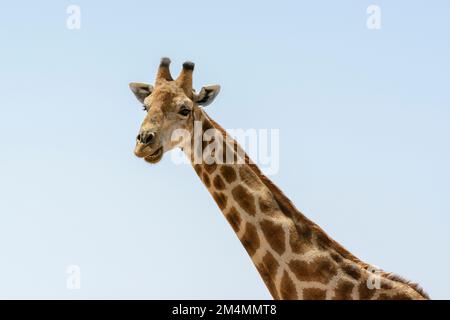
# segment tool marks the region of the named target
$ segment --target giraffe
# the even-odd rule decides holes
[[[197,174],[226,218],[250,257],[271,295],[275,299],[337,299],[371,300],[382,299],[430,299],[418,284],[410,282],[396,275],[378,269],[360,260],[327,235],[321,228],[301,213],[274,183],[263,174],[242,149],[218,124],[207,115],[203,108],[211,103],[220,91],[220,85],[204,86],[197,94],[192,87],[193,62],[185,62],[177,79],[173,79],[170,72],[170,58],[162,58],[156,76],[155,86],[144,83],[130,83],[130,88],[138,100],[143,104],[146,115],[141,125],[134,152],[136,156],[152,164],[159,162],[165,152],[177,147],[181,148],[190,161]],[[196,144],[193,136],[196,129],[203,139],[207,133],[214,132],[213,136]],[[188,132],[184,135],[176,135],[175,132]]]

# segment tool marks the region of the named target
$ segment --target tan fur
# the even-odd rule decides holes
[[[199,104],[208,105],[221,89],[217,86],[204,87],[199,94],[194,94],[192,87],[192,78],[193,64],[188,62],[183,65],[183,70],[177,80],[173,80],[169,70],[170,59],[162,59],[158,73],[155,88],[138,82],[130,85],[137,98],[144,103],[148,112],[141,127],[142,137],[149,137],[148,133],[152,133],[152,141],[137,140],[135,154],[151,163],[159,162],[163,153],[177,146],[182,147],[196,171],[248,253],[274,299],[429,299],[428,295],[418,286],[390,273],[382,272],[378,273],[380,288],[373,288],[369,285],[375,276],[371,272],[372,266],[360,260],[331,238],[318,226],[303,215],[271,180],[266,177],[234,140],[227,136],[225,130],[207,116],[205,112],[199,108]],[[195,163],[193,142],[182,140],[174,142],[167,138],[177,129],[184,129],[193,134],[194,120],[203,124],[203,132],[208,129],[216,129],[223,137],[223,149],[232,153],[231,159],[237,160],[243,157],[244,163]],[[187,107],[190,109],[190,115],[179,116],[179,110]],[[203,150],[208,149],[209,142],[203,142],[201,146]]]
[[[261,172],[257,166],[253,163],[247,155],[245,155],[247,164],[258,176],[261,180],[269,189],[283,213],[292,218],[296,215],[296,219],[301,223],[308,226],[312,232],[319,235],[319,237],[325,246],[334,250],[345,259],[347,259],[353,262],[362,269],[366,270],[372,267],[368,263],[363,262],[338,243],[332,239],[316,224],[307,218],[298,210],[295,207],[292,203],[276,185]],[[395,282],[408,285],[422,297],[429,300],[429,295],[417,283],[413,283],[395,274],[382,271],[381,275],[386,278]],[[227,135],[225,130],[213,120],[209,118],[214,127],[218,130],[222,132],[223,135]]]

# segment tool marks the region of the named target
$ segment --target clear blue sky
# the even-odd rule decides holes
[[[450,2],[445,0],[427,1],[221,1],[78,1],[3,1],[0,10],[0,148],[0,298],[270,298],[249,258],[206,190],[190,167],[173,165],[169,156],[153,168],[133,156],[134,139],[144,114],[128,87],[129,81],[152,81],[161,56],[171,56],[175,75],[185,59],[196,61],[194,86],[219,83],[223,89],[208,113],[226,128],[280,128],[280,171],[271,178],[284,190],[300,210],[361,259],[421,283],[433,298],[450,298]],[[66,29],[66,8],[70,3],[81,6],[81,30]],[[366,9],[371,3],[381,6],[381,30],[366,29]],[[81,290],[66,290],[66,265],[81,266]]]

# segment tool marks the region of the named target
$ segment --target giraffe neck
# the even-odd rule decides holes
[[[404,283],[390,279],[385,275],[378,279],[367,269],[371,267],[360,261],[338,244],[329,238],[323,230],[301,214],[274,184],[262,174],[256,165],[252,163],[244,152],[244,163],[236,161],[242,154],[236,141],[230,139],[224,130],[201,110],[196,110],[196,119],[202,122],[202,134],[209,129],[215,129],[223,135],[229,146],[223,144],[223,149],[233,153],[234,163],[218,161],[208,164],[203,161],[195,160],[192,151],[188,154],[195,170],[221,210],[249,255],[274,299],[370,299],[398,297],[403,298],[422,298],[420,294],[410,286]],[[202,149],[206,150],[208,143],[202,143]],[[374,288],[370,288],[370,282]]]

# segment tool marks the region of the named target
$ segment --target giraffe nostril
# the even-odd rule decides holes
[[[155,134],[151,132],[147,133],[147,134],[143,142],[143,143],[148,144],[152,143],[155,137]]]
[[[144,144],[148,144],[152,143],[156,135],[152,132],[141,132],[137,137],[136,139],[141,143]]]

